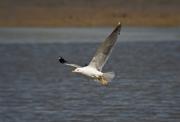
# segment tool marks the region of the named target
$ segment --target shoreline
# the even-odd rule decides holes
[[[61,8],[52,8],[40,7],[42,8],[36,7],[31,7],[23,8],[25,7],[22,7],[18,8],[14,8],[10,10],[5,8],[0,8],[0,27],[110,27],[114,25],[120,21],[124,26],[128,26],[151,27],[175,27],[180,26],[180,13],[179,15],[180,10],[178,9],[170,9],[170,10],[165,8],[163,9],[158,8],[158,9],[126,9],[120,8],[122,9],[116,8],[107,8],[103,11],[102,12],[103,8],[71,8],[67,7]]]

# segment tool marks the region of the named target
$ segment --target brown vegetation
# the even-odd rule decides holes
[[[107,1],[103,0],[90,0],[92,1],[84,0],[45,0],[42,2],[39,0],[26,1],[25,3],[23,0],[16,0],[16,3],[10,0],[5,1],[1,1],[0,8],[0,27],[25,26],[30,26],[28,27],[37,26],[43,27],[44,26],[48,27],[69,26],[111,26],[120,21],[125,25],[136,26],[180,26],[180,7],[179,9],[180,1],[178,0],[170,0],[172,1],[166,0],[111,0]]]

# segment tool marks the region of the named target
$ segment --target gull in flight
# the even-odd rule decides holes
[[[115,75],[114,72],[109,72],[103,73],[102,70],[103,67],[109,57],[110,53],[111,53],[114,46],[117,40],[118,36],[119,34],[120,36],[121,25],[120,21],[118,24],[112,32],[99,47],[96,52],[94,56],[88,65],[83,67],[75,64],[71,64],[66,61],[66,60],[61,57],[59,57],[59,61],[62,65],[63,64],[76,68],[71,72],[75,73],[79,73],[78,74],[84,75],[93,79],[97,81],[102,85],[106,85],[113,79]]]

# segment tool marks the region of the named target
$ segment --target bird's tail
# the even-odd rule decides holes
[[[105,72],[107,73],[103,73],[103,77],[109,82],[113,80],[112,79],[115,77],[115,73],[113,72]]]

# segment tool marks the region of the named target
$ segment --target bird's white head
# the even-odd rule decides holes
[[[81,72],[81,68],[76,68],[76,69],[71,72],[77,73]]]

